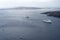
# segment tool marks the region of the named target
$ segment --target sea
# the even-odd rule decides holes
[[[55,17],[51,16],[47,16],[46,14],[42,14],[42,13],[50,11],[60,11],[60,9],[10,9],[6,10],[0,10],[0,40],[60,40],[60,18]],[[50,23],[48,23],[43,22],[43,20],[47,20],[48,19],[52,21],[51,25]]]

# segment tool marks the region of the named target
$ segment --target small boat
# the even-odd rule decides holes
[[[52,22],[51,20],[43,20],[43,22],[49,23],[53,23]]]
[[[26,16],[26,18],[31,18],[28,16]]]

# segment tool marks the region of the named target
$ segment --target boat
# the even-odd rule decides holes
[[[26,16],[26,18],[29,18],[29,16]]]
[[[51,20],[43,20],[43,22],[49,23],[53,23],[52,22]]]

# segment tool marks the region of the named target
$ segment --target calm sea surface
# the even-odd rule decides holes
[[[40,14],[47,11],[54,11],[52,10],[56,11],[53,9],[40,9],[38,10],[0,10],[0,40],[60,40],[60,18],[52,17],[48,16],[44,14]],[[52,20],[52,24],[42,22],[44,21],[42,20],[45,20],[48,19]],[[29,16],[29,18],[25,18],[28,16]],[[56,10],[58,10],[57,8]]]

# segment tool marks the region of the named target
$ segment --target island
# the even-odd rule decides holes
[[[49,12],[45,12],[41,14],[47,14],[47,16],[52,16],[60,18],[60,11],[47,11]]]
[[[25,9],[41,9],[43,8],[33,7],[15,7],[13,8],[4,8],[0,9],[1,10],[15,10],[20,9],[18,10],[22,9],[24,10]]]

